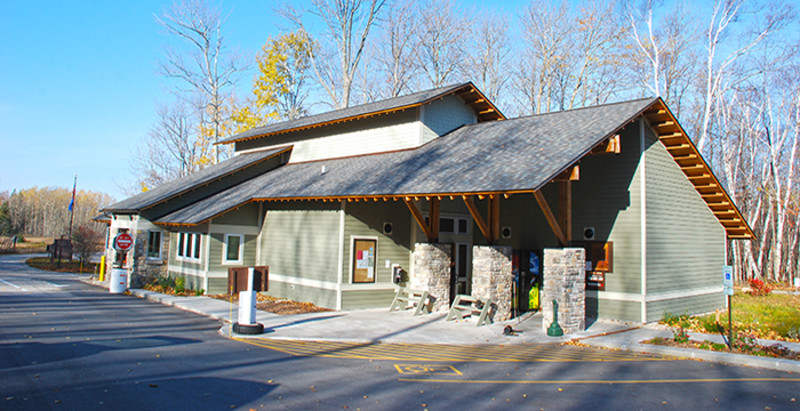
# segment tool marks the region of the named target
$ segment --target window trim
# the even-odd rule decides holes
[[[236,233],[230,234],[226,233],[224,236],[224,240],[222,250],[222,255],[221,260],[223,265],[243,265],[244,248],[244,243],[245,235]],[[238,260],[228,260],[229,237],[238,237],[239,239]]]
[[[148,240],[147,245],[146,256],[147,260],[155,261],[156,260],[163,260],[163,230],[148,230]],[[157,233],[158,235],[158,256],[150,256],[151,245],[153,245],[152,236]]]
[[[202,251],[201,246],[202,242],[201,239],[202,233],[178,232],[178,239],[176,247],[176,260],[181,261],[193,262],[196,263],[201,261]]]

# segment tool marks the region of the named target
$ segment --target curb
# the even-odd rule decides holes
[[[583,340],[582,343],[595,347],[653,354],[725,364],[730,365],[754,367],[789,372],[800,373],[800,362],[791,360],[777,358],[752,356],[741,354],[679,348],[637,343],[631,344],[624,344],[618,345],[595,341],[589,341]]]
[[[744,366],[796,373],[800,373],[800,361],[796,361],[777,358],[749,356],[749,355],[682,348],[636,343],[628,343],[616,344],[599,341],[594,339],[637,330],[642,327],[633,327],[628,329],[594,335],[573,338],[562,339],[552,342],[557,343],[571,340],[575,340],[592,347],[652,354],[739,366]],[[227,323],[217,331],[224,337],[231,338],[228,328],[229,319],[182,303],[187,297],[175,297],[151,291],[139,289],[128,289],[133,296],[209,317]],[[346,342],[365,344],[380,344],[380,341],[325,338],[309,338],[267,337],[278,340],[319,341]],[[98,281],[87,279],[81,279],[81,281],[94,286],[104,287],[106,285]],[[260,336],[249,336],[237,335],[236,338],[264,338],[262,333]]]

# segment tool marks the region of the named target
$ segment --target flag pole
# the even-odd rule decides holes
[[[77,173],[74,178],[74,182],[72,195],[72,199],[70,204],[69,209],[71,213],[70,222],[69,233],[69,237],[70,241],[72,237],[73,224],[74,218],[74,207],[76,190],[77,178]]]

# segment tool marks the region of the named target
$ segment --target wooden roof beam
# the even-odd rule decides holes
[[[461,196],[472,217],[481,232],[491,245],[495,240],[492,236],[490,232],[489,227],[481,215],[478,211],[474,203],[473,196]]]
[[[424,218],[410,197],[405,197],[404,200],[405,204],[406,204],[415,220],[424,233],[428,239],[432,238],[432,234],[429,226],[425,222]]]
[[[565,236],[562,231],[560,226],[542,193],[540,191],[536,191],[533,193],[547,221],[555,235],[561,245],[567,245],[567,241]]]

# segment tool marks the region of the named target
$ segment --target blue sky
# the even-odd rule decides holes
[[[129,163],[131,150],[147,133],[156,120],[156,109],[160,103],[169,101],[168,81],[156,72],[164,45],[173,40],[161,31],[153,16],[169,5],[167,1],[103,1],[89,2],[0,0],[0,154],[0,192],[36,186],[70,187],[76,173],[79,188],[108,193],[119,200],[125,197],[117,186],[133,179]],[[278,33],[268,1],[238,1],[223,5],[224,10],[230,10],[225,26],[228,42],[246,56],[254,56],[267,37]],[[240,81],[244,91],[249,87],[249,76]]]
[[[134,147],[141,142],[156,121],[156,111],[159,105],[171,101],[170,82],[156,72],[165,44],[178,44],[176,39],[162,32],[153,17],[171,5],[171,1],[140,0],[136,1],[44,1],[0,0],[0,192],[33,187],[70,187],[77,173],[79,188],[107,193],[121,201],[125,196],[119,187],[133,181],[130,161]],[[284,23],[273,15],[271,0],[221,1],[221,9],[228,15],[224,28],[227,45],[251,61],[268,37],[278,35]],[[484,10],[500,8],[510,14],[529,2],[522,0],[504,1],[464,0],[469,6]],[[242,96],[250,92],[252,75],[251,71],[240,80],[237,94]]]

